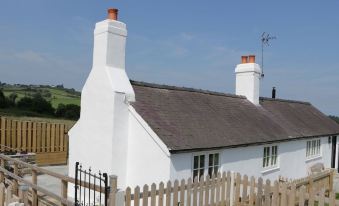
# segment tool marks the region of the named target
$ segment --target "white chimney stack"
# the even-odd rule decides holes
[[[236,95],[242,95],[244,96],[255,105],[259,105],[260,80],[262,72],[260,67],[259,65],[255,63],[255,55],[251,55],[247,56],[242,56],[242,60],[241,64],[238,64],[235,69],[236,79]]]
[[[81,97],[81,109],[80,118],[69,132],[69,175],[74,177],[74,168],[75,162],[80,162],[86,168],[91,167],[93,171],[101,171],[106,172],[110,175],[114,174],[119,176],[119,187],[125,184],[127,171],[126,173],[128,136],[129,126],[129,103],[135,100],[135,95],[131,84],[125,70],[125,47],[127,34],[126,25],[122,22],[118,21],[118,9],[108,9],[108,18],[95,24],[94,37],[93,66],[82,90]],[[72,195],[74,188],[69,185],[69,194]]]
[[[125,49],[127,33],[126,26],[123,22],[118,21],[118,10],[113,8],[108,9],[108,15],[106,20],[96,23],[94,34],[94,42],[93,61],[93,65],[92,70],[98,69],[102,70],[106,69],[110,78],[111,78],[113,89],[114,91],[121,92],[126,94],[129,101],[134,101],[134,94],[133,90],[126,73],[125,72]]]

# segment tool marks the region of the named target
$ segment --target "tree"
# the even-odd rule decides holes
[[[55,114],[57,117],[61,117],[63,118],[75,120],[79,119],[80,115],[80,106],[73,104],[69,104],[65,105],[63,104],[59,104],[57,109],[56,110]]]
[[[36,112],[41,114],[54,115],[54,109],[51,104],[51,103],[46,100],[42,97],[40,93],[37,93],[33,95],[33,98],[27,97],[25,97],[19,100],[17,104],[18,108],[24,109]]]
[[[41,93],[35,93],[32,99],[33,101],[33,111],[35,111],[39,113],[46,114],[50,114],[54,115],[54,109],[51,104],[51,103],[46,100],[42,97]]]
[[[9,103],[8,99],[4,94],[1,88],[0,91],[0,108],[5,108],[9,107]]]
[[[18,96],[14,91],[13,94],[12,92],[9,96],[9,99],[11,106],[15,106],[16,100]]]

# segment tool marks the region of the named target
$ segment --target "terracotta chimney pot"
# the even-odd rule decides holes
[[[108,14],[107,19],[113,20],[117,20],[118,18],[118,9],[113,8],[110,8],[107,10]]]
[[[255,63],[255,55],[249,55],[249,63]]]
[[[241,62],[242,64],[247,63],[248,63],[248,56],[241,56]]]

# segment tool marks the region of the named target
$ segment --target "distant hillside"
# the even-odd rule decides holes
[[[339,117],[330,115],[329,117],[335,121],[339,124]]]
[[[44,99],[45,99],[50,102],[54,108],[57,108],[60,103],[67,105],[67,104],[71,104],[80,105],[80,92],[73,89],[64,88],[63,85],[52,86],[46,85],[32,85],[14,84],[14,85],[3,83],[0,82],[0,89],[2,89],[5,96],[9,97],[14,95],[18,95],[17,96],[15,100],[16,102],[20,100],[21,98],[26,97],[33,97],[35,94],[40,93]]]

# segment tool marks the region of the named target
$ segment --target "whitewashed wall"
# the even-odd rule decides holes
[[[171,168],[171,179],[178,179],[192,177],[192,165],[193,155],[198,154],[205,154],[219,152],[220,154],[220,167],[221,171],[231,171],[238,172],[242,174],[246,174],[250,176],[261,177],[265,179],[276,179],[280,176],[291,178],[298,178],[306,176],[308,167],[318,162],[323,162],[326,168],[331,167],[331,144],[328,143],[328,137],[323,137],[321,140],[321,156],[311,160],[306,160],[306,140],[300,140],[278,143],[278,168],[266,171],[262,167],[263,149],[265,145],[242,147],[229,149],[217,150],[206,152],[189,153],[173,154],[171,157],[172,161]],[[205,174],[207,174],[207,169],[205,169]],[[207,161],[204,166],[207,166]]]
[[[145,184],[159,183],[160,181],[164,181],[169,180],[170,174],[170,154],[167,148],[164,144],[159,138],[133,108],[131,105],[129,108],[129,125],[128,150],[127,169],[126,182],[126,186],[134,187],[138,185],[142,186]]]

